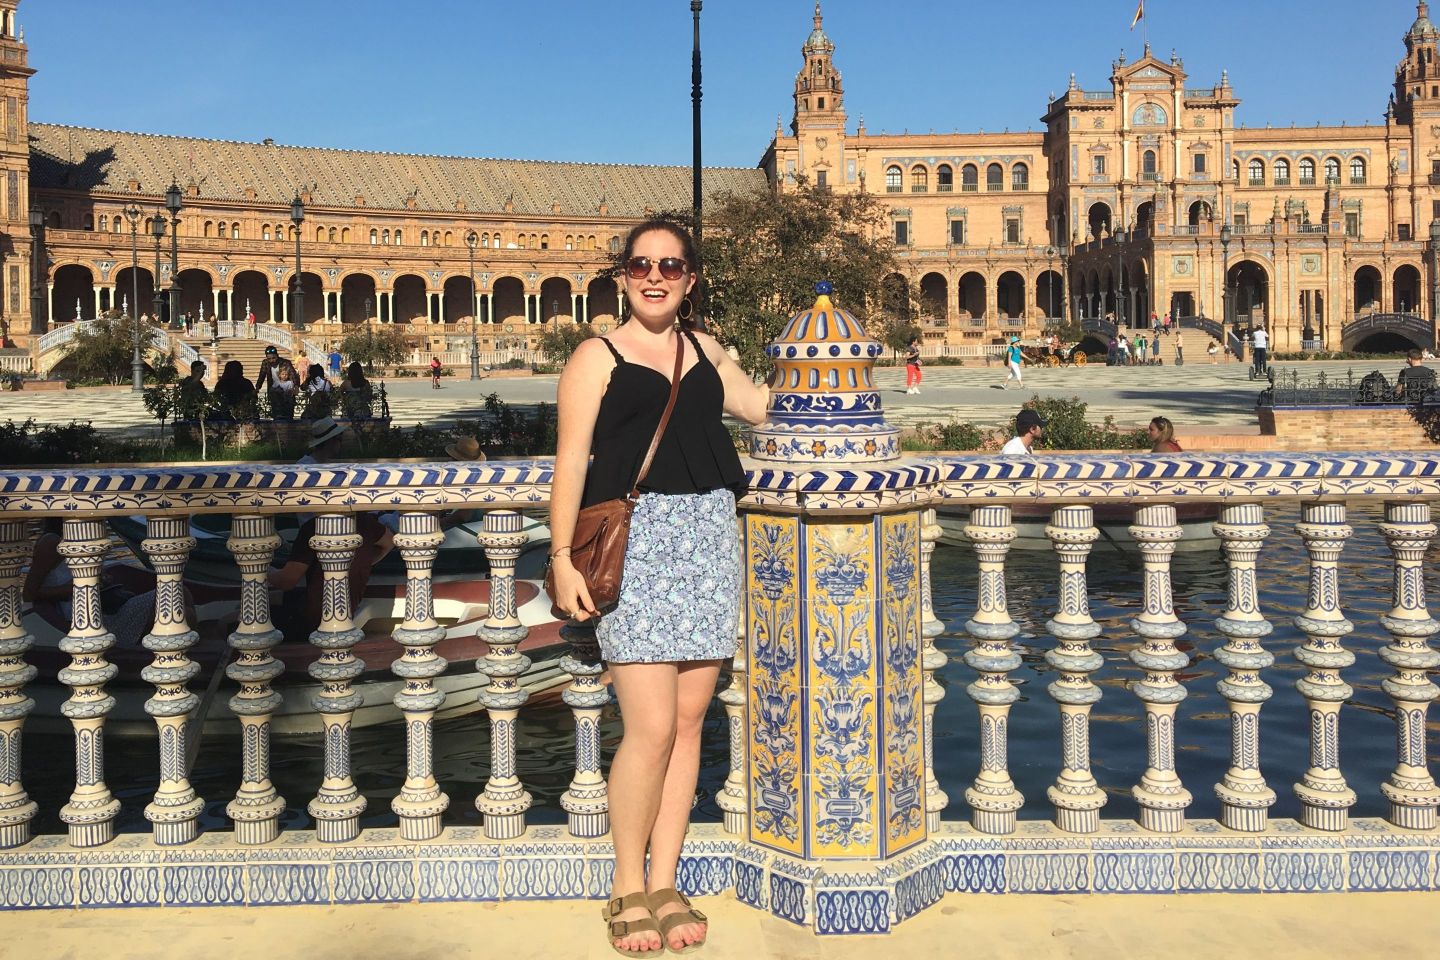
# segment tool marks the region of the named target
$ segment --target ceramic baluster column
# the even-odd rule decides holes
[[[922,650],[921,665],[924,678],[922,693],[924,716],[925,805],[928,832],[939,832],[941,814],[949,802],[949,797],[940,786],[935,774],[934,755],[934,716],[937,705],[945,696],[944,690],[935,679],[936,672],[945,666],[949,659],[935,646],[935,638],[944,632],[944,624],[934,615],[931,567],[934,553],[942,531],[938,523],[936,509],[921,510],[920,522]]]
[[[1302,504],[1302,521],[1296,525],[1309,556],[1309,589],[1306,609],[1293,622],[1307,637],[1294,655],[1310,672],[1295,684],[1309,706],[1310,766],[1294,789],[1302,805],[1301,822],[1315,829],[1339,831],[1347,826],[1349,808],[1356,802],[1356,796],[1346,783],[1339,765],[1339,713],[1342,703],[1352,695],[1352,688],[1343,682],[1340,670],[1355,663],[1355,656],[1341,645],[1340,639],[1354,630],[1339,608],[1338,563],[1344,544],[1354,531],[1347,523],[1344,503],[1311,503]]]
[[[523,516],[515,511],[499,510],[486,512],[479,537],[490,567],[490,614],[477,632],[490,650],[476,668],[489,677],[490,683],[478,696],[489,715],[491,728],[491,774],[481,795],[476,798],[476,808],[483,814],[484,832],[489,839],[514,839],[525,831],[525,813],[533,802],[517,774],[515,733],[519,709],[529,697],[517,682],[531,663],[517,649],[529,632],[518,620],[515,591],[515,565],[527,538],[522,529]]]
[[[1272,697],[1272,689],[1260,678],[1260,671],[1274,664],[1274,656],[1265,650],[1260,640],[1274,629],[1259,610],[1256,574],[1257,558],[1270,529],[1265,523],[1263,507],[1257,503],[1224,506],[1213,528],[1219,538],[1228,569],[1227,607],[1215,621],[1216,629],[1227,637],[1227,643],[1215,652],[1215,659],[1230,671],[1216,686],[1229,705],[1231,724],[1231,765],[1214,789],[1221,804],[1220,822],[1232,830],[1257,832],[1266,829],[1269,807],[1276,801],[1275,793],[1266,783],[1260,769],[1259,716],[1262,704]]]
[[[1059,603],[1056,615],[1047,622],[1046,628],[1057,640],[1057,646],[1045,654],[1046,662],[1057,671],[1058,678],[1047,687],[1052,698],[1059,704],[1062,742],[1062,770],[1047,794],[1056,809],[1055,822],[1060,829],[1075,833],[1092,833],[1099,829],[1099,811],[1107,801],[1091,770],[1089,742],[1089,717],[1093,704],[1101,700],[1102,693],[1089,676],[1103,665],[1103,658],[1090,648],[1089,642],[1103,631],[1093,619],[1089,610],[1086,566],[1089,555],[1100,534],[1094,522],[1093,509],[1087,506],[1066,506],[1055,509],[1045,531],[1059,559]]]
[[[716,801],[724,816],[724,829],[729,833],[741,836],[746,835],[749,803],[744,772],[745,754],[745,714],[747,671],[745,633],[747,618],[743,608],[738,623],[739,645],[732,661],[730,681],[726,688],[717,695],[727,714],[730,769],[723,787],[717,792]]]
[[[267,576],[271,560],[282,539],[276,534],[273,517],[266,515],[237,515],[232,518],[231,533],[227,545],[241,572],[239,623],[227,639],[237,658],[226,669],[227,677],[238,684],[240,689],[228,702],[242,724],[242,781],[234,799],[226,806],[226,813],[233,820],[235,840],[242,844],[264,844],[278,837],[278,819],[286,805],[270,780],[270,741],[272,713],[281,705],[282,698],[269,684],[284,672],[284,665],[270,654],[283,637],[272,624]]]
[[[189,783],[186,771],[186,731],[189,714],[199,705],[199,699],[186,685],[199,671],[199,665],[187,657],[187,651],[198,639],[198,633],[190,627],[186,615],[183,576],[186,560],[198,541],[189,532],[189,516],[148,517],[147,534],[141,545],[156,574],[156,582],[153,627],[141,643],[155,655],[150,665],[142,668],[141,678],[155,685],[156,691],[144,708],[157,722],[160,754],[160,783],[151,803],[145,808],[145,816],[153,825],[153,839],[159,846],[188,843],[198,837],[198,818],[205,804]]]
[[[62,706],[62,714],[71,720],[75,739],[76,785],[68,803],[61,808],[60,819],[67,824],[70,844],[79,848],[106,844],[114,835],[114,819],[121,805],[104,782],[103,730],[105,719],[116,701],[104,691],[104,686],[119,670],[105,660],[105,653],[116,641],[103,623],[99,593],[99,581],[103,560],[108,550],[108,535],[103,519],[67,519],[64,523],[64,535],[58,550],[72,573],[72,622],[68,633],[60,641],[60,650],[71,657],[70,664],[59,671],[58,679],[71,689],[71,696]]]
[[[37,804],[30,799],[22,784],[22,731],[25,720],[35,702],[25,694],[24,687],[37,675],[37,670],[24,660],[35,638],[25,630],[21,615],[22,568],[31,555],[31,542],[25,521],[0,521],[0,848],[15,847],[27,843],[31,836],[31,822],[39,810]]]
[[[324,724],[324,778],[316,797],[306,807],[316,824],[316,838],[323,842],[345,842],[359,836],[359,817],[367,807],[352,778],[350,741],[352,713],[362,702],[361,694],[353,690],[350,683],[364,672],[365,663],[353,655],[352,647],[364,637],[361,630],[354,628],[348,576],[351,562],[362,543],[353,514],[321,514],[316,517],[315,533],[310,540],[323,574],[321,622],[309,639],[322,653],[308,668],[310,675],[322,685],[312,701]]]
[[[1426,673],[1440,667],[1440,654],[1429,646],[1429,640],[1440,628],[1427,609],[1422,567],[1428,546],[1436,534],[1429,503],[1388,502],[1385,507],[1385,521],[1379,526],[1394,556],[1392,608],[1380,621],[1393,640],[1379,652],[1382,659],[1396,670],[1394,676],[1383,681],[1382,686],[1395,703],[1397,728],[1397,766],[1387,782],[1381,784],[1381,791],[1390,802],[1390,821],[1402,828],[1432,830],[1436,825],[1440,792],[1428,768],[1426,744],[1426,712],[1440,691]]]
[[[973,811],[973,824],[978,831],[989,834],[1008,834],[1015,830],[1016,814],[1024,803],[1008,772],[1008,718],[1010,707],[1020,696],[1007,674],[1021,665],[1021,659],[1008,642],[1020,631],[1008,614],[1004,572],[1004,560],[1016,535],[1009,506],[974,506],[964,531],[975,547],[979,567],[976,614],[966,624],[966,630],[975,640],[974,648],[964,655],[965,662],[980,674],[966,689],[979,708],[981,767],[974,784],[966,790],[966,799]]]
[[[571,683],[562,694],[562,699],[573,711],[575,730],[575,772],[569,787],[560,798],[561,807],[567,812],[569,831],[576,837],[593,838],[602,836],[609,831],[608,788],[601,768],[599,727],[602,709],[610,698],[600,679],[604,669],[594,631],[594,622],[568,623],[561,627],[561,634],[571,647],[561,661],[561,666],[571,677]]]
[[[1132,792],[1140,808],[1139,820],[1142,827],[1155,832],[1176,832],[1183,828],[1185,811],[1192,800],[1175,769],[1175,714],[1188,693],[1174,675],[1189,664],[1189,656],[1177,648],[1173,641],[1187,631],[1174,613],[1170,577],[1170,561],[1182,532],[1177,522],[1175,508],[1169,504],[1138,507],[1130,533],[1141,549],[1143,565],[1143,612],[1131,621],[1131,629],[1142,638],[1142,643],[1130,652],[1130,659],[1145,672],[1143,678],[1130,684],[1132,689],[1145,705],[1147,732],[1147,768]]]
[[[402,512],[394,542],[404,562],[407,576],[404,619],[392,636],[404,649],[403,655],[391,663],[392,672],[404,682],[393,701],[405,716],[407,765],[405,782],[391,805],[399,820],[401,836],[408,840],[429,840],[441,834],[443,812],[448,808],[449,798],[440,788],[433,772],[433,724],[435,712],[445,702],[445,694],[435,688],[434,678],[442,674],[448,664],[433,648],[447,633],[434,618],[431,571],[444,537],[435,514],[420,512]]]

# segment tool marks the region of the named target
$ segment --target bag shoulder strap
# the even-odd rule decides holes
[[[629,495],[632,500],[639,496],[638,488],[648,474],[676,403],[684,360],[684,337],[677,334],[675,363],[668,400]]]

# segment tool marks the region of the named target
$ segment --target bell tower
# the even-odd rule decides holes
[[[837,185],[843,157],[846,117],[843,101],[843,87],[840,72],[834,68],[833,57],[835,46],[824,30],[821,6],[818,1],[815,6],[813,28],[802,49],[804,66],[796,78],[794,95],[795,111],[791,129],[799,144],[799,170],[815,184],[828,187]]]
[[[1440,33],[1430,19],[1427,2],[1418,2],[1416,19],[1405,36],[1406,56],[1397,67],[1393,103],[1394,119],[1401,124],[1411,124],[1417,112],[1426,115],[1440,114]]]
[[[30,319],[31,254],[32,250],[29,209],[28,81],[35,71],[28,66],[28,50],[17,24],[17,10],[20,0],[0,0],[0,320],[0,330],[7,342],[16,335],[35,331]],[[43,324],[37,332],[45,332]]]

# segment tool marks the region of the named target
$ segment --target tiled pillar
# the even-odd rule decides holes
[[[497,510],[486,512],[479,537],[490,567],[490,613],[477,632],[490,650],[475,668],[489,677],[489,684],[478,697],[489,713],[491,729],[491,772],[484,789],[474,803],[483,816],[485,835],[491,839],[512,839],[524,833],[526,814],[533,800],[525,790],[517,772],[515,734],[519,710],[529,697],[517,682],[531,663],[517,648],[529,632],[518,620],[515,593],[515,566],[527,538],[522,530],[523,516],[515,511]]]
[[[1059,602],[1056,614],[1045,627],[1058,640],[1055,649],[1046,652],[1045,660],[1059,675],[1047,690],[1060,708],[1063,769],[1047,793],[1056,810],[1055,822],[1060,829],[1075,833],[1092,833],[1099,829],[1099,810],[1107,801],[1091,770],[1089,743],[1089,717],[1093,704],[1101,700],[1102,693],[1089,676],[1103,665],[1103,658],[1089,647],[1090,641],[1101,633],[1101,626],[1094,621],[1089,610],[1086,562],[1099,535],[1091,506],[1063,506],[1054,510],[1045,532],[1059,558]]]
[[[1392,551],[1394,564],[1391,610],[1380,619],[1392,642],[1380,651],[1380,657],[1396,671],[1381,684],[1395,703],[1397,728],[1397,767],[1380,789],[1390,802],[1390,820],[1399,827],[1421,830],[1434,830],[1440,791],[1428,769],[1426,714],[1430,704],[1440,692],[1427,674],[1440,666],[1440,654],[1429,646],[1429,640],[1440,628],[1427,609],[1422,569],[1426,552],[1438,529],[1431,520],[1431,506],[1425,502],[1390,502],[1385,505],[1385,519],[1380,528]]]
[[[935,638],[945,631],[944,624],[934,615],[931,567],[936,546],[942,533],[935,508],[921,510],[921,588],[922,644],[921,665],[923,676],[925,797],[927,829],[931,834],[939,831],[942,812],[949,804],[949,797],[940,786],[934,772],[934,716],[937,705],[945,697],[945,691],[935,678],[937,672],[945,666],[949,659],[935,646]]]
[[[1229,705],[1232,737],[1231,765],[1215,789],[1221,804],[1221,823],[1233,830],[1258,832],[1266,829],[1269,807],[1276,801],[1275,793],[1266,783],[1260,769],[1259,718],[1261,707],[1272,695],[1272,689],[1260,678],[1260,671],[1273,665],[1274,659],[1260,641],[1274,629],[1260,611],[1256,578],[1256,561],[1269,530],[1261,503],[1225,505],[1214,525],[1228,569],[1227,606],[1215,623],[1216,629],[1227,637],[1227,642],[1213,656],[1230,671],[1216,686]]]
[[[1315,829],[1340,832],[1348,824],[1348,811],[1357,798],[1346,782],[1339,764],[1339,710],[1354,691],[1342,681],[1340,670],[1355,663],[1354,654],[1344,649],[1339,640],[1354,629],[1339,607],[1338,561],[1345,542],[1354,532],[1346,522],[1346,506],[1342,503],[1303,503],[1301,522],[1296,526],[1309,556],[1309,589],[1306,609],[1293,622],[1307,637],[1294,655],[1309,672],[1295,684],[1309,705],[1310,766],[1294,789],[1302,805],[1301,822]]]
[[[562,700],[572,709],[575,729],[575,772],[569,787],[560,798],[561,807],[567,812],[569,829],[572,835],[581,838],[601,837],[609,831],[608,788],[600,764],[600,720],[603,707],[609,702],[609,694],[600,679],[604,669],[592,621],[585,623],[568,623],[561,627],[561,635],[570,644],[570,652],[561,659],[561,666],[571,677],[571,683],[562,694]]]
[[[189,516],[148,517],[147,536],[141,545],[156,574],[154,624],[142,644],[155,655],[152,663],[141,670],[142,679],[155,685],[156,693],[146,704],[146,712],[156,719],[160,752],[160,783],[152,802],[145,808],[145,816],[153,825],[153,837],[158,846],[188,843],[198,837],[198,818],[205,805],[190,785],[186,772],[186,733],[189,716],[200,700],[186,685],[199,671],[199,665],[188,658],[187,651],[199,638],[187,621],[183,580],[185,562],[198,541],[189,532]]]
[[[1177,648],[1173,641],[1187,631],[1174,613],[1170,576],[1170,561],[1181,532],[1173,505],[1152,505],[1138,508],[1130,533],[1141,549],[1143,561],[1143,612],[1131,621],[1131,627],[1143,640],[1130,654],[1130,660],[1144,671],[1143,678],[1132,683],[1131,688],[1144,704],[1146,714],[1148,766],[1132,792],[1140,809],[1139,820],[1143,829],[1171,834],[1182,829],[1186,810],[1193,798],[1183,786],[1175,766],[1175,715],[1187,692],[1174,675],[1190,664],[1189,656]]]
[[[227,676],[241,687],[228,703],[242,724],[242,782],[234,799],[226,806],[226,814],[233,820],[235,840],[242,844],[264,844],[278,837],[278,820],[286,805],[270,780],[271,717],[283,700],[270,684],[284,672],[284,665],[272,657],[271,651],[283,638],[271,621],[267,575],[271,559],[281,542],[275,530],[273,517],[266,515],[234,515],[227,545],[241,570],[240,620],[227,640],[237,657],[226,669]]]
[[[392,672],[404,682],[393,701],[405,716],[406,780],[391,805],[399,820],[401,837],[413,841],[433,839],[442,831],[442,816],[449,804],[449,797],[441,790],[433,772],[433,724],[435,712],[445,702],[445,694],[434,686],[434,678],[443,673],[448,663],[433,650],[447,633],[433,616],[431,571],[444,537],[435,513],[405,512],[399,516],[399,528],[393,540],[406,566],[405,620],[394,630],[394,640],[404,648],[403,655],[392,663]]]
[[[362,631],[354,627],[348,577],[350,564],[362,543],[353,514],[318,514],[311,542],[323,573],[321,625],[310,635],[310,642],[321,650],[321,655],[308,668],[310,675],[323,685],[312,701],[324,724],[324,775],[321,787],[306,809],[315,820],[316,838],[323,842],[343,842],[355,839],[359,832],[359,817],[367,807],[352,778],[350,740],[353,711],[362,704],[362,695],[351,687],[351,682],[363,673],[366,664],[354,656],[351,648],[363,638]]]
[[[750,840],[755,843],[811,861],[888,858],[926,839],[924,800],[920,590],[919,511],[844,519],[745,514],[750,728]],[[797,575],[808,569],[808,602],[801,603]]]
[[[24,653],[32,647],[34,638],[25,630],[21,614],[21,573],[31,554],[31,542],[25,521],[7,520],[0,523],[0,848],[20,846],[31,838],[31,823],[38,811],[38,805],[30,799],[22,784],[22,731],[25,720],[35,703],[25,692],[25,685],[35,678],[38,670],[26,662]]]
[[[1021,695],[1007,675],[1023,662],[1008,642],[1020,631],[1009,615],[1005,587],[1004,560],[1016,535],[1009,506],[974,506],[964,533],[973,542],[979,566],[976,613],[966,624],[966,630],[975,640],[975,647],[964,655],[965,662],[980,675],[966,689],[979,708],[981,764],[979,774],[964,796],[972,808],[974,826],[980,833],[1007,834],[1015,830],[1017,812],[1025,802],[1008,772],[1008,723],[1010,707]]]
[[[67,824],[70,844],[77,847],[101,846],[114,838],[114,820],[121,806],[104,782],[103,728],[106,717],[116,702],[103,688],[117,674],[119,669],[105,660],[105,653],[116,640],[106,628],[101,615],[99,584],[102,562],[108,550],[108,533],[103,519],[67,519],[64,523],[64,534],[58,550],[72,573],[72,622],[68,633],[60,641],[60,650],[70,656],[72,662],[60,671],[58,679],[71,689],[71,697],[62,704],[62,714],[71,720],[75,741],[76,784],[68,803],[61,808],[60,819]]]

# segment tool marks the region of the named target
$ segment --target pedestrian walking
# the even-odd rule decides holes
[[[1012,378],[1017,381],[1017,385],[1023,388],[1022,359],[1023,355],[1018,336],[1012,336],[1006,351],[1007,376],[1002,385],[1002,389],[1008,388],[1009,383]]]
[[[1172,319],[1171,315],[1168,311],[1164,316],[1162,323],[1162,332],[1168,335],[1170,333],[1172,325]]]
[[[1119,365],[1130,365],[1131,361],[1131,345],[1125,334],[1120,334],[1118,339],[1117,352]]]
[[[1219,347],[1217,342],[1212,339],[1207,347],[1207,353],[1210,359],[1212,365],[1218,362]]]
[[[432,383],[432,389],[440,389],[440,378],[442,366],[438,358],[432,355],[432,359],[430,363],[430,371]]]
[[[1145,365],[1147,361],[1147,351],[1149,345],[1143,334],[1137,336],[1135,346],[1138,363],[1140,365]]]
[[[905,358],[906,372],[906,394],[919,394],[922,377],[919,338],[912,338],[908,344]]]
[[[1175,349],[1175,365],[1178,367],[1184,365],[1183,348],[1183,331],[1177,329],[1175,332],[1175,339],[1174,343]]]

